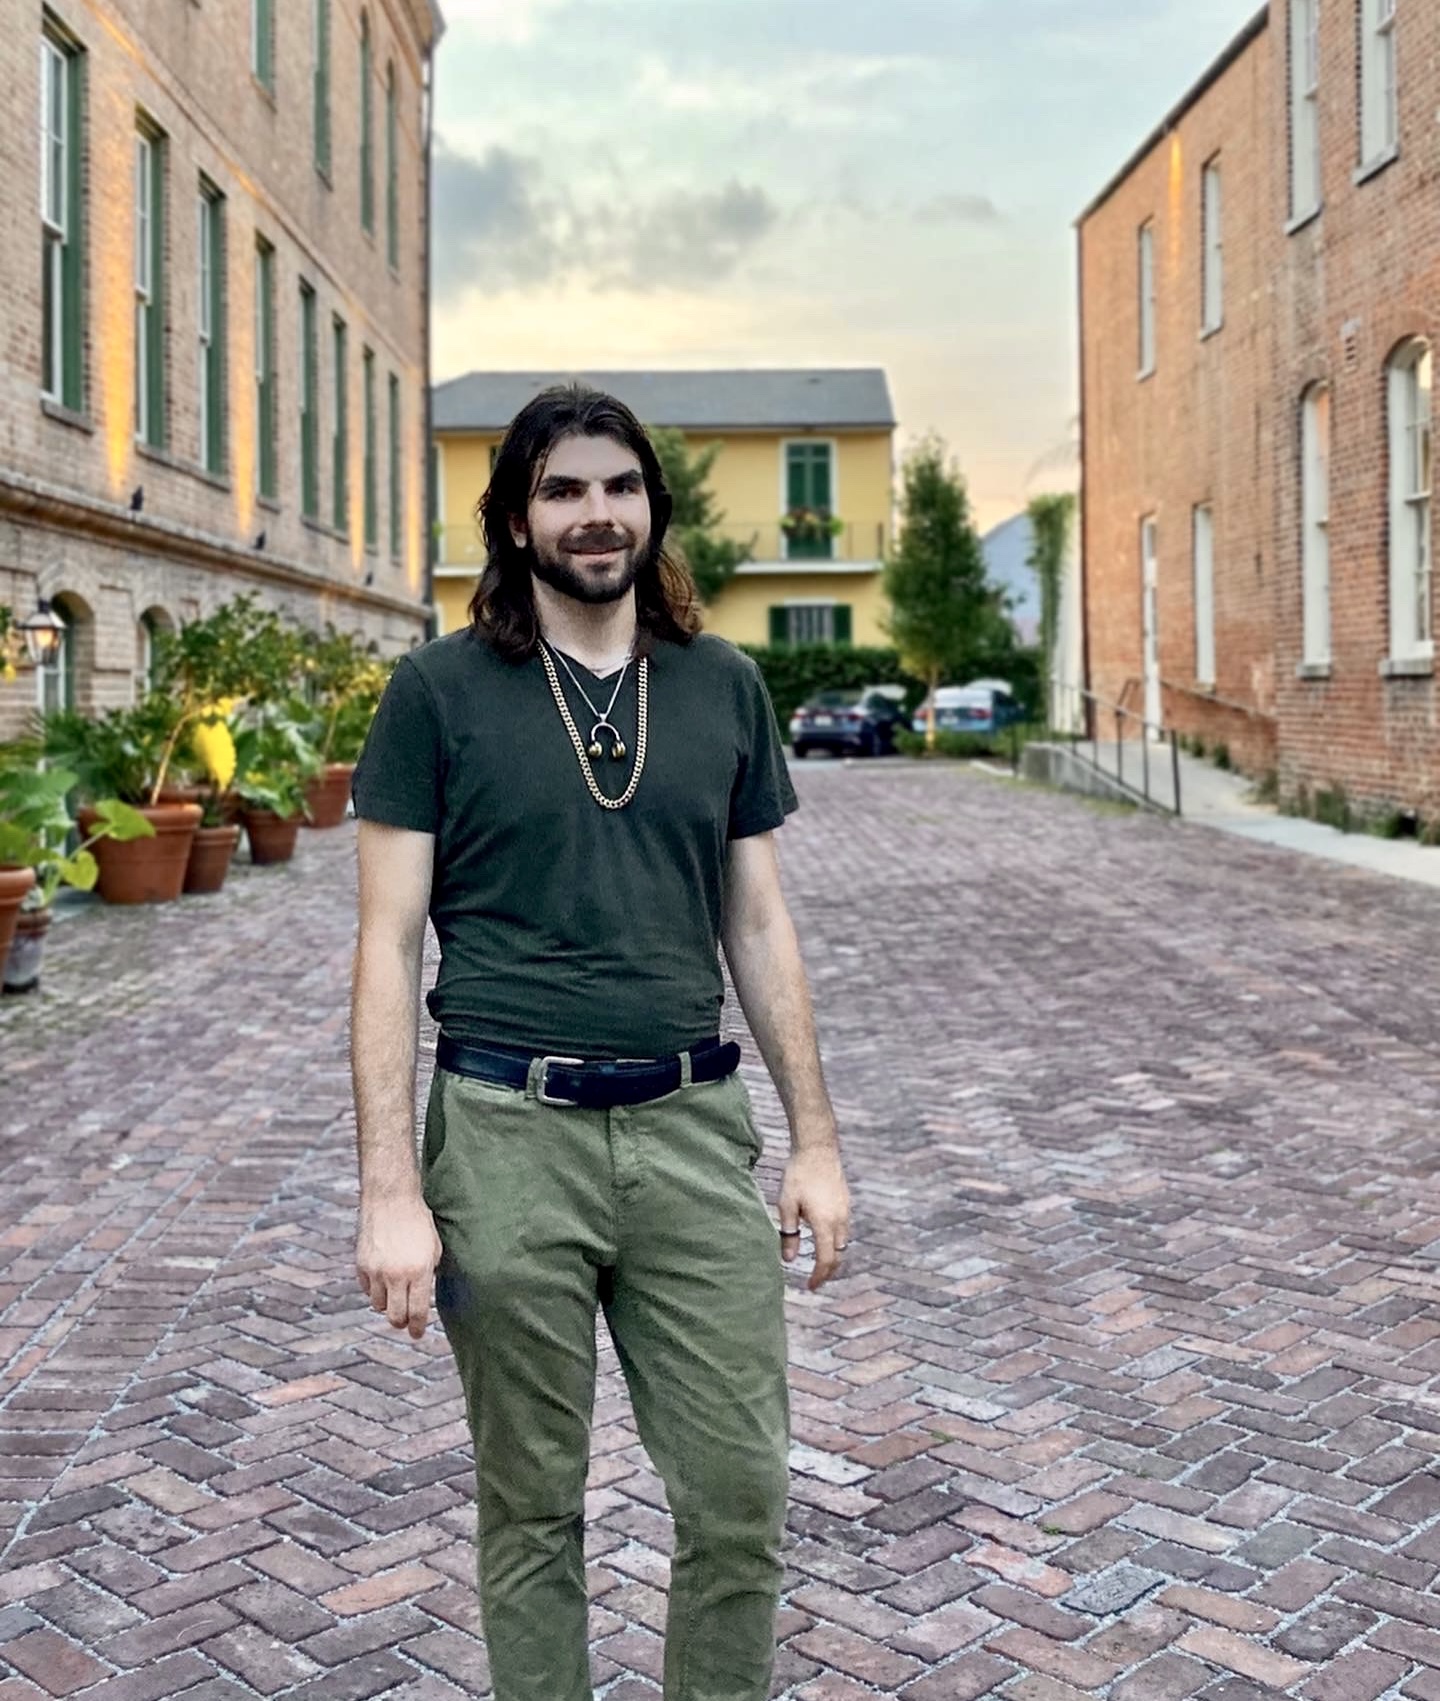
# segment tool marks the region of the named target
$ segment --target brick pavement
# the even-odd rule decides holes
[[[849,1275],[819,1297],[792,1291],[795,1477],[777,1694],[812,1701],[891,1695],[910,1701],[1136,1701],[1440,1699],[1440,1195],[1437,1144],[1440,912],[1428,891],[956,770],[812,765],[798,776],[806,807],[784,835],[786,877],[816,988],[829,1075],[845,1129],[859,1206]],[[47,997],[0,1007],[0,1534],[0,1701],[398,1697],[434,1701],[488,1693],[474,1600],[468,1437],[443,1335],[412,1343],[369,1314],[352,1276],[353,1163],[344,1056],[352,829],[305,837],[293,869],[241,870],[222,897],[146,912],[87,910],[56,929]],[[656,1694],[668,1537],[660,1486],[638,1449],[612,1356],[604,1357],[590,1498],[595,1680],[614,1701]],[[761,1173],[772,1190],[780,1167],[774,1092],[746,1065],[772,1148]]]

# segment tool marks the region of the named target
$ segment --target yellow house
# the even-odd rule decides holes
[[[473,516],[504,430],[516,413],[543,388],[577,377],[624,400],[646,425],[679,428],[694,451],[719,444],[710,482],[727,534],[747,544],[750,556],[706,613],[706,629],[737,642],[885,645],[881,576],[893,521],[895,419],[886,376],[880,369],[805,369],[548,374],[478,371],[437,386],[432,395],[436,463],[437,543],[435,598],[439,632],[461,627],[485,553]],[[819,510],[831,517],[825,526],[805,521]]]

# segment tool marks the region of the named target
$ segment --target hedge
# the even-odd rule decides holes
[[[926,684],[902,668],[896,650],[888,648],[814,644],[770,647],[739,645],[760,667],[782,728],[799,705],[821,690],[856,688],[882,684],[900,684],[906,687],[905,709],[911,713],[925,700]],[[988,667],[976,667],[971,677],[997,677],[1009,680],[1022,706],[1032,706],[1038,687],[1038,653],[1032,650],[1017,650],[993,659]]]

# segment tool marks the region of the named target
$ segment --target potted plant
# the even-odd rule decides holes
[[[308,634],[301,641],[301,671],[304,709],[297,708],[297,718],[303,718],[305,733],[318,752],[322,768],[307,785],[307,825],[316,828],[338,827],[345,817],[354,769],[391,669],[351,633],[341,633],[328,625],[324,634]]]
[[[169,700],[152,691],[135,707],[92,718],[72,710],[53,711],[42,718],[41,752],[50,761],[72,772],[83,804],[75,818],[82,837],[90,838],[104,819],[100,804],[110,798],[134,807],[152,825],[153,834],[123,840],[110,836],[99,836],[94,853],[99,866],[96,888],[107,903],[128,904],[171,901],[181,894],[192,839],[202,814],[199,804],[161,797],[173,754],[174,710]]]
[[[31,878],[16,907],[8,911],[12,938],[5,937],[4,922],[0,918],[0,958],[3,962],[3,992],[24,993],[38,986],[45,938],[51,924],[54,897],[62,884],[85,892],[95,887],[100,869],[92,848],[103,841],[128,842],[154,836],[154,827],[139,811],[113,798],[96,804],[94,827],[76,849],[66,849],[74,825],[65,799],[78,782],[75,773],[62,768],[39,769],[28,751],[14,746],[0,757],[0,866],[0,892],[6,874],[25,873]]]
[[[827,508],[796,507],[789,510],[780,520],[780,528],[791,542],[818,543],[842,536],[846,523]]]
[[[202,812],[189,855],[183,889],[187,894],[214,894],[222,889],[239,838],[238,801],[230,790],[236,767],[236,748],[233,734],[225,716],[231,704],[217,705],[213,718],[202,719],[191,731],[189,755],[191,766],[203,772],[209,783],[198,788],[196,797]]]
[[[298,725],[274,708],[255,713],[235,736],[236,764],[233,788],[240,801],[240,814],[249,840],[252,863],[265,864],[289,861],[293,856],[300,826],[306,817],[306,786],[320,772],[320,756]]]

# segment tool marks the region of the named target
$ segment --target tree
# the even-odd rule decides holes
[[[741,563],[751,558],[753,539],[749,545],[719,534],[726,518],[717,508],[708,480],[721,446],[717,444],[692,455],[683,433],[673,428],[654,428],[650,432],[674,506],[669,536],[687,562],[703,601],[708,604],[721,592]]]
[[[1036,573],[1039,584],[1041,603],[1039,673],[1041,696],[1041,711],[1048,723],[1053,712],[1053,669],[1058,628],[1063,567],[1071,536],[1076,508],[1076,496],[1072,493],[1037,495],[1027,506],[1033,538],[1029,564]]]
[[[927,683],[927,745],[933,749],[936,729],[933,694],[945,675],[964,677],[983,658],[988,661],[1013,649],[1014,641],[1000,593],[987,582],[985,564],[963,476],[948,459],[944,440],[933,434],[921,440],[906,458],[899,543],[885,567],[884,587],[891,609],[886,625],[906,668]]]

